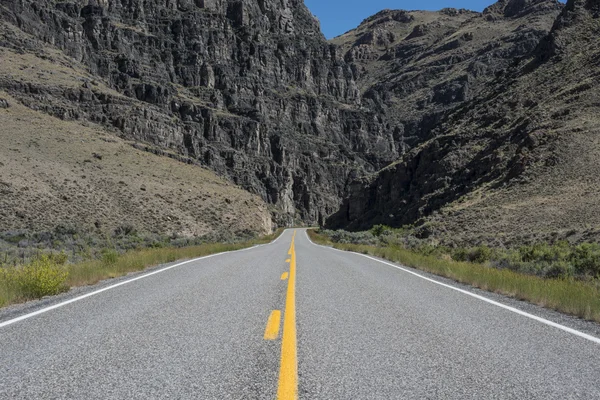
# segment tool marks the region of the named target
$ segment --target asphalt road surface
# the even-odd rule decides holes
[[[520,314],[510,300],[491,295],[492,303],[468,290],[456,290],[446,282],[356,254],[346,253],[311,244],[304,230],[287,230],[275,243],[158,269],[148,276],[143,274],[91,288],[16,313],[0,312],[0,399],[292,399],[297,396],[302,399],[600,399],[600,341],[597,336],[567,322],[550,322],[544,311],[533,307]]]

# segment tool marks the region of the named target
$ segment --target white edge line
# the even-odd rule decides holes
[[[284,229],[281,233],[275,240],[268,244],[275,244],[283,235],[287,230],[290,230],[288,229]]]
[[[4,322],[0,323],[0,328],[19,322],[55,309],[63,307],[70,304],[121,286],[149,277],[169,270],[183,265],[222,255],[245,251],[265,246],[265,244],[250,247],[243,249],[232,251],[228,251],[201,257],[189,260],[172,265],[146,274],[127,280],[106,287],[74,298],[24,315],[18,317]],[[275,243],[285,232],[285,229],[278,237],[277,239],[269,244]]]
[[[487,298],[453,286],[435,280],[394,264],[366,255],[354,252],[341,250],[326,246],[319,245],[312,242],[308,236],[307,232],[305,232],[307,238],[310,243],[316,246],[348,254],[352,254],[361,256],[395,268],[423,279],[430,282],[459,292],[504,309],[539,322],[580,337],[600,345],[600,338],[590,335],[568,327],[545,319],[518,309],[503,304]]]

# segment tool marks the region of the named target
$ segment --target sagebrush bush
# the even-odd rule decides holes
[[[563,261],[568,259],[570,252],[569,244],[566,242],[559,242],[558,244],[552,245],[545,243],[540,243],[528,246],[523,246],[518,249],[521,256],[522,261],[527,262],[548,262]]]
[[[65,265],[68,260],[68,255],[63,251],[59,253],[52,253],[48,255],[47,256],[50,261],[53,262],[58,265]]]
[[[465,248],[460,247],[453,250],[451,255],[452,259],[459,262],[463,262],[468,261],[469,255],[469,251]]]
[[[68,277],[68,273],[64,266],[56,262],[50,256],[44,255],[24,266],[9,268],[4,271],[5,279],[18,288],[23,297],[27,299],[34,299],[43,297],[49,295],[55,295],[69,289],[66,283]]]
[[[596,243],[583,243],[576,247],[571,254],[570,259],[576,272],[581,275],[585,275],[595,277],[600,277],[600,245]]]
[[[468,261],[476,263],[485,263],[491,260],[492,254],[492,249],[487,246],[479,246],[471,251],[468,257]]]
[[[376,225],[372,227],[370,231],[373,236],[378,237],[382,236],[385,233],[391,229],[384,225]]]
[[[564,261],[559,261],[557,262],[549,263],[546,268],[544,268],[543,272],[543,276],[549,278],[567,278],[571,277],[575,275],[575,270],[572,264]]]

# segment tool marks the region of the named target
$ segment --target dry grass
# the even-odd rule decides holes
[[[121,255],[109,252],[102,259],[85,261],[80,263],[61,265],[65,262],[54,262],[46,256],[30,265],[13,268],[0,268],[0,307],[59,293],[73,287],[95,284],[103,280],[123,276],[130,273],[142,271],[150,267],[179,260],[191,259],[213,254],[243,249],[260,244],[268,243],[276,239],[284,230],[280,229],[273,234],[249,241],[238,243],[218,243],[179,248],[153,248],[134,250]]]
[[[35,231],[51,230],[59,224],[77,227],[109,235],[118,227],[125,224],[133,225],[137,230],[168,235],[201,236],[215,231],[268,233],[271,228],[270,214],[265,203],[258,196],[252,195],[205,169],[135,149],[126,142],[97,127],[85,127],[73,122],[63,121],[24,107],[6,93],[0,91],[0,97],[8,100],[11,105],[8,109],[0,109],[0,180],[0,231],[20,230]]]
[[[505,270],[490,268],[480,264],[453,261],[439,258],[434,256],[426,256],[398,247],[382,247],[362,245],[333,243],[325,236],[317,234],[313,229],[308,231],[312,240],[320,244],[332,246],[338,249],[376,256],[414,268],[452,279],[458,282],[469,284],[475,287],[533,303],[544,307],[590,320],[600,322],[600,287],[592,283],[573,280],[562,280],[546,279]]]
[[[0,58],[2,62],[0,66],[0,81],[30,83],[34,85],[49,85],[63,89],[69,88],[73,89],[78,88],[85,82],[94,82],[96,90],[118,98],[126,98],[123,95],[107,86],[102,80],[85,70],[83,66],[67,56],[58,49],[35,42],[32,37],[24,33],[17,28],[4,22],[0,22],[0,39],[7,38],[21,38],[34,47],[35,54],[14,50],[7,47],[0,47]]]

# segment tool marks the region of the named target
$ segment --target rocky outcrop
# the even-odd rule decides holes
[[[600,28],[600,21],[593,5],[584,0],[570,1],[556,19],[550,31],[527,53],[499,72],[482,87],[473,90],[466,100],[444,112],[430,132],[430,137],[405,154],[400,160],[377,173],[353,182],[348,196],[340,210],[326,222],[331,228],[364,229],[376,224],[398,226],[414,224],[418,234],[451,245],[458,243],[508,245],[539,240],[599,240],[593,228],[599,224],[598,209],[591,201],[597,190],[597,108],[600,90],[592,83],[598,73],[594,65],[600,57],[596,39]],[[519,7],[507,13],[512,2],[500,2],[486,12],[512,19],[533,8],[537,17],[548,6],[542,2],[515,2]],[[465,81],[473,89],[473,76]]]
[[[363,107],[352,66],[344,61],[342,53],[322,37],[318,23],[301,1],[233,1],[215,0],[131,1],[126,3],[114,0],[56,2],[52,1],[6,0],[0,12],[3,22],[17,27],[29,36],[4,35],[1,45],[16,51],[37,52],[36,48],[45,45],[55,46],[89,70],[91,76],[117,93],[100,92],[91,79],[79,88],[66,90],[52,85],[2,79],[2,87],[27,105],[65,119],[92,121],[118,129],[123,137],[169,149],[191,157],[278,206],[286,220],[294,218],[316,223],[334,210],[344,192],[347,177],[379,169],[399,156],[393,137],[395,127],[387,122],[385,116]]]
[[[398,128],[395,132],[401,151],[408,151],[431,138],[431,130],[439,123],[441,115],[472,99],[494,79],[513,64],[517,59],[527,56],[535,50],[540,40],[545,37],[563,6],[557,0],[502,0],[480,13],[465,10],[445,9],[438,12],[410,11],[384,11],[366,20],[356,29],[332,40],[346,51],[346,60],[353,62],[360,73],[356,83],[363,92],[363,104],[379,110]]]

